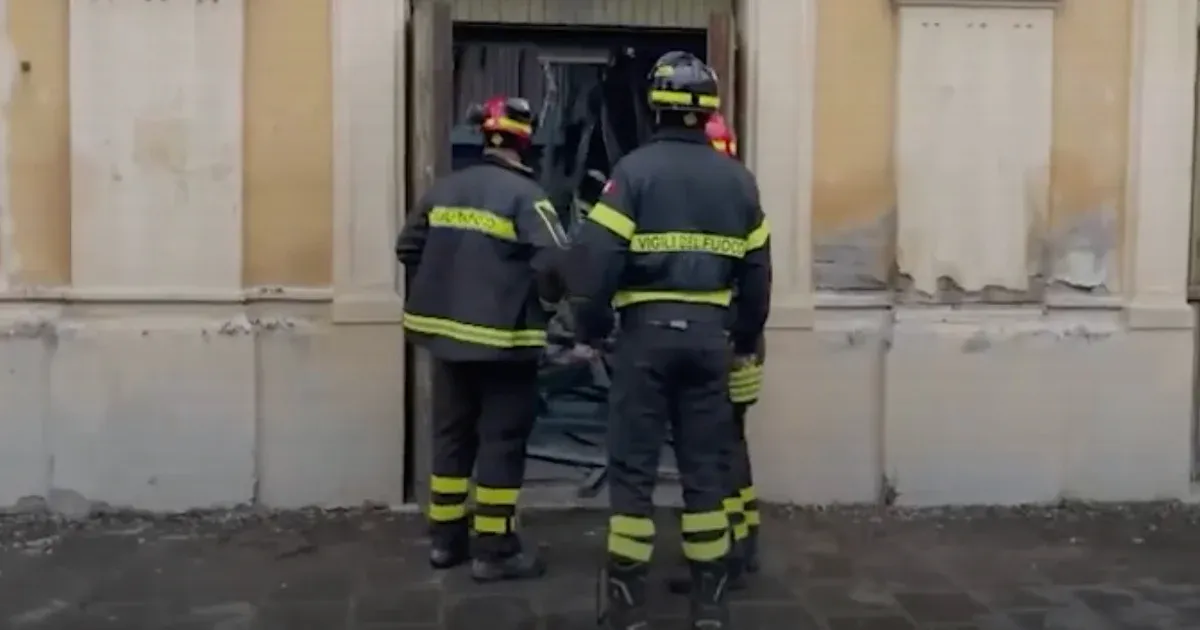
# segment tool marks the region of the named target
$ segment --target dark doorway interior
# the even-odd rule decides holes
[[[533,166],[569,231],[577,225],[617,160],[645,140],[651,131],[645,104],[645,79],[655,58],[671,50],[686,50],[705,57],[707,36],[704,30],[563,29],[461,24],[454,27],[454,111],[460,114],[470,105],[496,94],[525,96],[540,112]],[[539,418],[529,447],[528,484],[573,487],[579,497],[595,496],[604,486],[605,439],[608,368],[604,360],[593,365],[562,365],[553,359],[571,340],[569,315],[561,312],[551,326],[550,345],[542,371]],[[450,135],[454,169],[463,168],[478,159],[482,138],[468,126],[456,123]],[[674,477],[674,461],[668,452],[663,459],[663,477]]]

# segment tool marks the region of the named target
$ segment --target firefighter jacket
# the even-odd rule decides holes
[[[757,185],[746,167],[711,148],[703,130],[667,130],[655,134],[647,144],[621,159],[579,234],[570,256],[568,282],[576,307],[578,341],[591,345],[608,333],[606,327],[608,305],[616,308],[623,322],[630,311],[651,309],[657,318],[686,320],[706,318],[725,326],[729,307],[734,307],[735,319],[727,325],[737,355],[754,355],[769,312],[770,258],[769,227],[759,203]]]
[[[549,315],[540,301],[555,302],[563,297],[559,269],[568,241],[556,212],[527,168],[492,155],[479,164],[453,173],[436,182],[421,201],[397,239],[396,252],[409,277],[404,323],[408,338],[444,361],[537,360],[544,346]]]

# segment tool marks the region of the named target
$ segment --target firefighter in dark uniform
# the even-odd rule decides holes
[[[471,575],[478,581],[538,577],[546,567],[533,549],[523,547],[515,530],[517,501],[524,474],[526,445],[536,414],[538,360],[545,345],[548,314],[542,303],[561,300],[564,285],[557,274],[568,239],[550,202],[522,159],[531,145],[534,117],[526,99],[497,97],[469,112],[470,121],[481,129],[485,144],[483,162],[437,180],[422,200],[397,239],[396,251],[409,279],[404,321],[407,337],[432,354],[434,407],[432,471],[428,512],[432,536],[431,565],[446,569],[470,559],[467,501],[471,475],[475,470],[473,529],[476,537]]]
[[[734,421],[729,439],[723,442],[723,474],[728,475],[729,483],[724,508],[730,520],[733,543],[728,559],[730,590],[736,590],[743,587],[742,573],[755,573],[759,570],[758,555],[758,528],[760,521],[748,447],[745,434],[745,417],[748,408],[756,402],[761,389],[763,372],[762,365],[765,358],[765,339],[760,337],[755,355],[742,357],[731,367],[729,396],[733,405]],[[721,114],[713,114],[705,126],[706,136],[714,149],[738,160],[737,136]],[[677,593],[686,593],[691,587],[690,579],[683,577],[669,581],[670,590]],[[736,322],[736,314],[731,308],[729,322]]]
[[[691,590],[691,628],[728,628],[726,555],[730,552],[730,522],[723,508],[727,482],[721,471],[721,436],[730,430],[729,369],[734,356],[752,355],[767,318],[770,265],[767,224],[760,208],[755,180],[742,165],[712,150],[704,132],[705,122],[719,107],[717,76],[691,53],[675,52],[660,57],[651,73],[648,97],[657,130],[648,143],[620,160],[573,246],[568,282],[577,312],[577,339],[580,348],[595,347],[608,334],[609,306],[616,307],[621,330],[615,351],[610,402],[608,469],[611,508],[603,589],[605,622],[609,628],[625,630],[646,627],[646,576],[656,536],[652,500],[662,442],[670,430],[683,488],[682,545],[696,587]],[[740,288],[736,304],[738,319],[726,333],[733,286]]]

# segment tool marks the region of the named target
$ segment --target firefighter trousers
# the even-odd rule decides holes
[[[734,542],[744,541],[761,522],[756,493],[753,483],[752,467],[745,432],[745,418],[749,405],[734,403],[732,412],[734,421],[730,426],[727,440],[722,440],[722,473],[727,481],[724,508],[729,516]]]
[[[538,372],[536,362],[467,362],[435,361],[433,375],[433,453],[428,516],[434,543],[443,545],[466,544],[468,536],[468,492],[473,470],[475,479],[473,526],[476,535],[476,553],[482,558],[501,558],[520,550],[516,534],[516,507],[524,475],[526,446],[536,415]]]
[[[652,496],[656,481],[662,444],[670,430],[683,489],[684,511],[681,518],[684,557],[695,564],[722,561],[730,551],[729,521],[723,505],[729,481],[722,473],[722,440],[713,437],[727,434],[733,417],[728,392],[729,348],[720,326],[672,322],[644,322],[624,329],[618,339],[610,395],[608,470],[611,511],[607,549],[612,562],[646,566],[653,554],[655,529]]]

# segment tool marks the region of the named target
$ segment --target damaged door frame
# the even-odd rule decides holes
[[[400,69],[402,84],[396,87],[407,100],[407,119],[399,122],[406,131],[403,141],[397,137],[397,177],[407,179],[407,197],[403,212],[411,211],[436,178],[450,171],[452,152],[448,142],[454,121],[452,81],[447,79],[453,75],[453,14],[450,0],[407,0],[410,4],[409,19],[396,53],[407,63]],[[433,401],[432,363],[428,354],[409,345],[406,349],[405,417],[406,447],[406,501],[425,507],[428,502],[428,480],[431,473],[431,454],[427,446],[432,437]],[[741,130],[745,124],[737,119],[736,103],[740,90],[737,48],[738,28],[736,18],[739,0],[729,0],[726,6],[711,13],[707,29],[707,45],[709,61],[722,81],[722,110]]]
[[[398,160],[400,175],[408,178],[406,211],[411,212],[436,179],[451,170],[451,149],[448,141],[453,123],[453,83],[450,79],[453,69],[452,13],[450,4],[444,0],[411,0],[411,17],[401,46],[408,46],[404,85],[397,88],[404,91],[408,99],[407,146],[397,148],[397,152],[403,151],[404,159]],[[427,352],[406,343],[406,455],[409,473],[406,477],[406,498],[424,507],[428,502],[428,480],[431,473],[432,455],[426,445],[431,444],[433,408],[432,361]]]
[[[1190,229],[1190,247],[1187,295],[1188,301],[1194,304],[1200,301],[1200,76],[1198,76],[1194,88],[1193,138],[1192,195]],[[1193,482],[1200,482],[1200,336],[1196,336],[1193,346],[1193,395],[1191,415],[1192,425],[1192,468],[1191,477]],[[1195,36],[1200,43],[1200,20],[1193,31]],[[1200,57],[1196,65],[1200,68]]]

